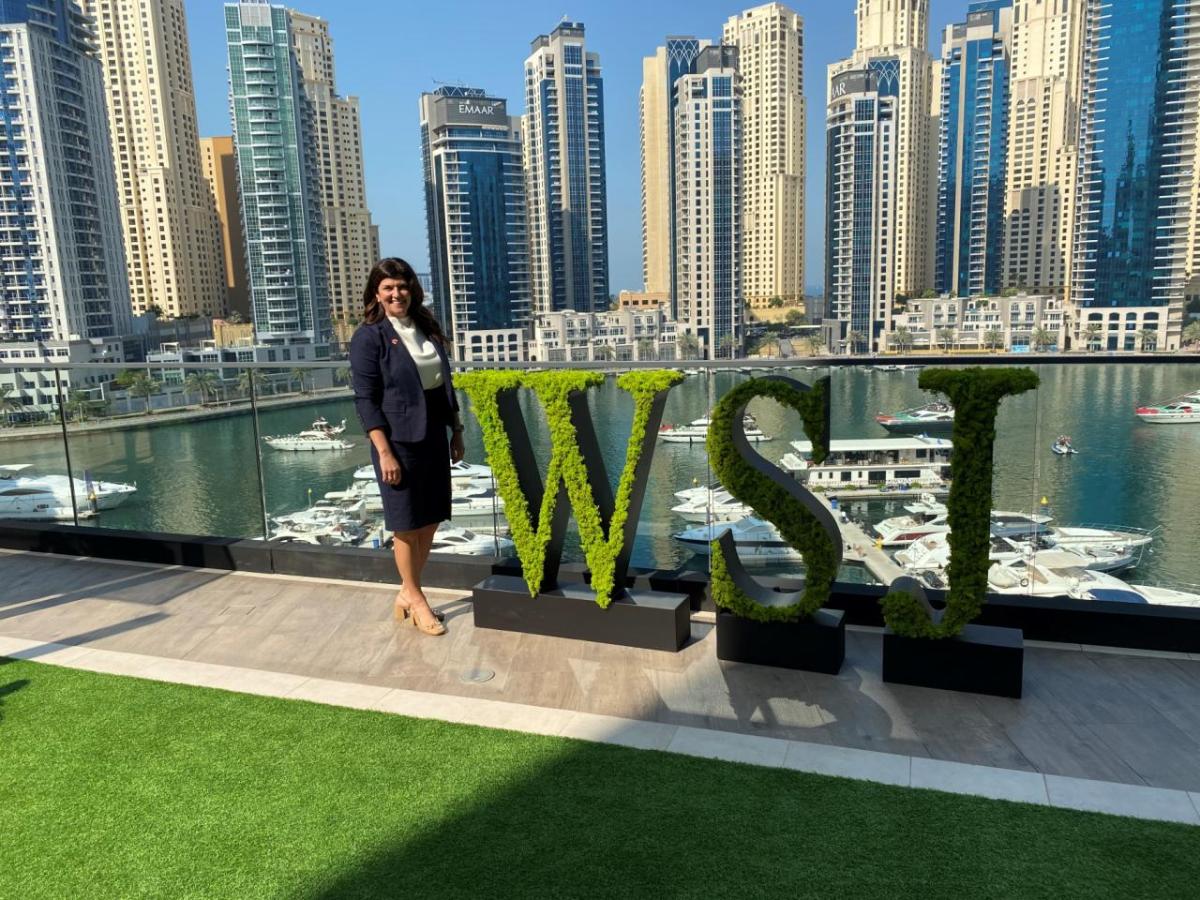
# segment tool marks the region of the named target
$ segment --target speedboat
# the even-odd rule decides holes
[[[735,498],[726,490],[720,487],[712,489],[700,489],[701,493],[686,492],[690,495],[682,502],[671,508],[671,512],[690,522],[698,523],[732,521],[752,515],[753,511]]]
[[[452,520],[477,519],[491,519],[495,515],[502,515],[504,510],[504,499],[491,489],[488,488],[475,493],[465,494],[452,494],[451,501],[451,516]]]
[[[711,420],[707,417],[695,419],[687,425],[679,426],[665,425],[660,427],[659,438],[667,443],[685,443],[689,444],[702,443],[706,441]],[[757,443],[767,441],[771,439],[758,428],[753,416],[745,415],[743,422],[746,438],[750,443]]]
[[[309,428],[292,435],[263,437],[263,439],[272,449],[290,451],[326,451],[351,449],[354,444],[340,437],[346,426],[344,418],[339,426],[332,426],[322,417],[318,417]]]
[[[884,547],[906,546],[914,541],[931,534],[949,533],[948,508],[931,494],[922,493],[917,503],[904,506],[910,515],[888,518],[873,526],[876,536]],[[990,515],[991,535],[999,537],[1011,537],[1034,533],[1046,533],[1048,524],[1053,518],[1043,514],[998,510],[993,510]]]
[[[470,556],[501,556],[513,553],[516,546],[511,539],[490,534],[477,533],[449,523],[441,523],[434,536],[431,552]]]
[[[1061,456],[1075,454],[1078,452],[1073,446],[1070,436],[1060,435],[1051,446],[1051,451],[1057,455]]]
[[[69,499],[65,504],[53,490],[35,483],[19,484],[0,482],[0,519],[9,519],[33,521],[66,521],[75,519],[75,513]],[[79,518],[89,518],[97,514],[93,510],[80,507],[78,514]]]
[[[954,422],[954,409],[949,403],[942,401],[935,401],[922,406],[905,410],[892,414],[880,414],[875,417],[877,423],[891,433],[900,434],[922,434],[945,433],[952,431]]]
[[[73,482],[75,503],[81,510],[100,511],[112,509],[120,505],[137,491],[137,485],[93,479],[87,474],[84,479],[77,478],[71,479],[64,475],[33,475],[28,473],[33,467],[29,464],[0,465],[0,488],[32,488],[53,493],[60,505],[71,507]]]
[[[1134,547],[1109,548],[1086,545],[1075,547],[1058,547],[1051,538],[1041,538],[1031,541],[1023,541],[1005,537],[992,536],[989,549],[989,557],[993,562],[1008,563],[1024,560],[1058,568],[1074,566],[1097,571],[1116,572],[1131,568],[1137,564],[1138,556]],[[895,561],[909,571],[945,571],[951,557],[948,533],[930,534],[894,554]]]
[[[744,564],[798,561],[801,557],[800,553],[787,543],[771,523],[749,516],[735,522],[704,525],[673,534],[673,538],[698,555],[709,556],[711,552],[711,543],[727,532],[732,533],[738,555]]]
[[[988,573],[989,590],[996,593],[1029,596],[1070,597],[1075,599],[1126,603],[1200,607],[1200,595],[1176,590],[1144,585],[1129,584],[1103,572],[1068,566],[1064,567],[1044,565],[1027,561],[1020,561],[1009,564],[994,563]]]
[[[1161,404],[1136,407],[1135,413],[1141,421],[1150,424],[1180,424],[1200,422],[1200,388],[1187,394]]]

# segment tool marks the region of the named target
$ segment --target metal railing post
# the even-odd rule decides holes
[[[73,524],[77,527],[79,523],[78,507],[69,447],[68,432],[66,418],[65,400],[62,389],[61,371],[56,367],[53,371],[58,402],[62,435],[68,482],[72,504]]]
[[[264,540],[270,540],[269,520],[265,490],[265,479],[261,451],[262,441],[259,427],[255,376],[257,369],[247,369],[255,449],[256,466],[259,484],[260,509],[262,518]]]

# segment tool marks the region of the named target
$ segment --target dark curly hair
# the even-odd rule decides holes
[[[377,298],[379,286],[383,280],[389,278],[399,281],[407,288],[410,298],[408,313],[416,325],[428,338],[444,345],[448,343],[446,335],[428,307],[424,305],[424,291],[411,265],[401,258],[385,258],[376,263],[369,274],[363,296],[364,308],[364,323],[374,324],[384,319],[386,314]]]

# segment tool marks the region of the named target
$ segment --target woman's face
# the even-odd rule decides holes
[[[377,300],[381,305],[386,315],[401,318],[408,315],[410,300],[410,292],[403,281],[392,278],[384,278],[380,283],[377,289]]]

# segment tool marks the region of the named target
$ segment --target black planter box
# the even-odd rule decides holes
[[[682,648],[690,635],[689,598],[683,594],[635,590],[613,601],[607,609],[600,608],[590,587],[584,583],[566,584],[531,598],[523,578],[494,574],[476,585],[472,600],[475,627],[582,640],[674,652]]]
[[[1019,629],[968,624],[958,637],[946,639],[911,638],[898,635],[889,628],[884,630],[883,640],[882,677],[887,682],[1014,698],[1022,697],[1023,665],[1023,635]]]
[[[818,609],[811,619],[793,622],[761,622],[738,616],[725,610],[718,610],[716,620],[716,652],[718,660],[802,670],[835,675],[841,670],[845,654],[845,615],[841,610]]]

